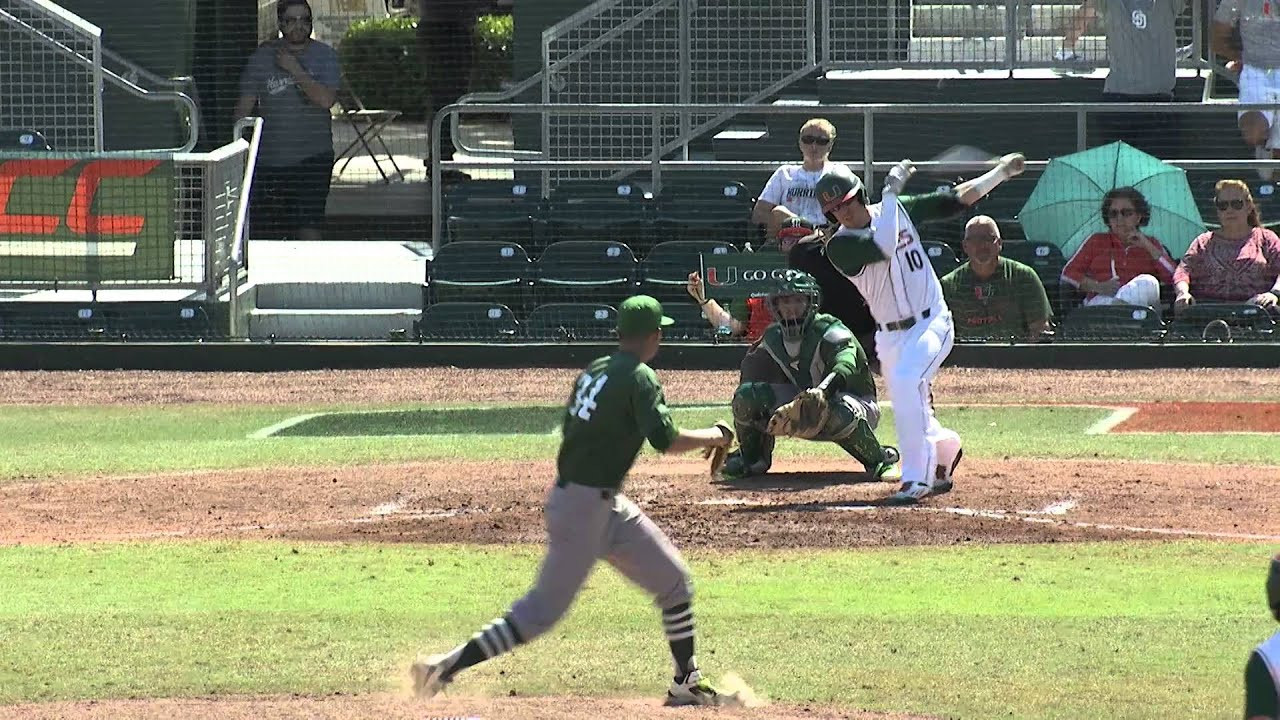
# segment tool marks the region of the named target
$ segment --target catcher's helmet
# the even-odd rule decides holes
[[[827,172],[816,183],[816,194],[824,214],[830,223],[838,222],[831,211],[835,208],[854,199],[858,200],[865,206],[867,199],[865,189],[860,179],[855,175],[838,172]]]
[[[821,303],[821,289],[816,280],[808,274],[798,270],[789,269],[782,272],[775,286],[766,299],[769,310],[775,320],[781,327],[785,338],[792,339],[800,337],[816,313]],[[804,313],[798,318],[790,319],[784,318],[778,309],[778,302],[781,297],[800,295],[808,297],[808,305]]]

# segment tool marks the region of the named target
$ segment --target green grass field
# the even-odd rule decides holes
[[[558,443],[553,410],[539,407],[508,409],[504,411],[424,412],[416,408],[387,412],[352,414],[350,407],[197,406],[181,408],[63,407],[8,407],[0,417],[0,482],[54,476],[290,465],[331,465],[447,459],[483,460],[496,456],[517,460],[553,457]],[[966,447],[976,454],[1042,458],[1158,458],[1165,461],[1275,463],[1275,437],[1266,435],[1224,435],[1210,443],[1180,443],[1175,435],[1084,435],[1084,428],[1108,415],[1105,409],[1070,407],[942,407],[938,416],[966,437]],[[681,424],[706,424],[729,416],[727,408],[675,408],[674,415]],[[348,413],[315,419],[268,438],[250,438],[251,434],[297,416],[319,413]],[[793,442],[788,454],[837,457],[841,451],[822,443]],[[890,444],[894,439],[891,409],[882,420],[881,434]],[[485,443],[473,442],[476,433],[485,434]]]
[[[1253,645],[1275,629],[1261,599],[1265,559],[1274,549],[1258,543],[1167,542],[896,548],[849,551],[708,551],[685,547],[697,581],[701,660],[712,675],[733,670],[774,701],[827,703],[854,708],[984,718],[1237,718],[1243,661]],[[389,690],[415,651],[448,649],[501,611],[525,589],[540,559],[538,547],[170,541],[0,548],[0,704],[42,700],[282,693],[314,695]],[[251,434],[302,414],[358,410],[353,407],[199,407],[192,408],[8,407],[0,418],[0,481],[201,468],[352,464],[446,458],[551,459],[556,447],[554,413],[537,407],[478,412],[404,412],[332,416],[293,426],[284,437],[252,438]],[[656,611],[610,569],[597,571],[564,624],[543,639],[466,676],[464,693],[658,695],[668,666]],[[1083,435],[1084,429],[1108,413],[1101,409],[948,407],[939,414],[966,437],[966,450],[986,456],[1145,459],[1276,463],[1273,437],[1229,435],[1198,445],[1167,436]],[[726,409],[677,408],[679,421],[693,424],[728,415]],[[794,443],[787,453],[838,454],[820,444]]]

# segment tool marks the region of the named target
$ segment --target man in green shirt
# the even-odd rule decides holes
[[[505,617],[497,618],[451,652],[419,660],[410,669],[418,697],[433,697],[461,670],[510,651],[551,629],[568,609],[598,560],[605,559],[626,577],[649,593],[660,610],[675,667],[675,677],[666,697],[666,705],[734,705],[736,696],[719,693],[699,672],[694,654],[694,633],[689,572],[675,546],[644,512],[619,490],[645,440],[657,450],[668,454],[730,446],[734,436],[724,425],[695,430],[678,430],[669,414],[661,384],[647,363],[658,353],[663,327],[673,324],[656,299],[641,294],[622,301],[618,316],[619,350],[594,361],[577,377],[563,416],[557,478],[544,508],[548,538],[546,555],[532,590],[513,604]]]
[[[998,225],[990,216],[978,215],[969,220],[964,229],[963,249],[970,259],[940,280],[945,299],[952,312],[958,337],[968,339],[1024,340],[1035,343],[1048,328],[1052,312],[1044,287],[1035,271],[1026,265],[1000,256],[1002,241]]]
[[[1280,631],[1258,646],[1250,656],[1245,670],[1246,702],[1244,717],[1248,720],[1277,720],[1280,716]],[[1272,558],[1266,584],[1268,603],[1275,620],[1280,621],[1280,554]]]

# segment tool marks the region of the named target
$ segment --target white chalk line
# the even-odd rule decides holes
[[[811,504],[794,506],[798,510],[816,512],[919,512],[938,513],[1005,521],[1016,521],[1054,526],[1170,536],[1267,541],[1280,541],[1280,535],[1275,535],[1198,530],[1177,528],[1154,528],[1116,524],[1066,520],[1061,517],[1078,504],[1073,500],[1065,500],[1053,503],[1041,510],[1008,512],[958,507],[937,507],[926,505],[892,508],[870,505],[829,505]],[[782,507],[777,503],[763,502],[737,498],[716,498],[696,503],[702,505],[730,505],[750,507]]]
[[[277,433],[311,419],[322,416],[329,413],[309,413],[290,417],[278,423],[258,430],[251,433],[247,436],[250,439],[261,439],[273,436]]]
[[[1097,421],[1084,430],[1084,435],[1099,435],[1108,433],[1114,428],[1129,419],[1138,412],[1138,408],[1128,407],[1119,407],[1114,409],[1109,415]]]

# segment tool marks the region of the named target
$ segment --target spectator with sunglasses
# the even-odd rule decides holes
[[[1161,284],[1167,287],[1173,284],[1176,264],[1162,244],[1141,230],[1151,220],[1151,208],[1144,195],[1133,187],[1119,187],[1105,193],[1101,207],[1101,216],[1109,231],[1091,235],[1078,249],[1066,265],[1061,276],[1063,282],[1085,293],[1084,305],[1106,305],[1120,303],[1161,309]]]
[[[1220,180],[1215,187],[1215,203],[1220,221],[1220,228],[1201,234],[1192,242],[1174,275],[1176,293],[1175,312],[1199,301],[1220,302],[1247,302],[1275,311],[1280,300],[1280,239],[1275,232],[1262,227],[1260,214],[1247,184],[1239,180]]]
[[[816,182],[825,172],[853,173],[844,163],[829,161],[836,137],[836,129],[830,121],[822,118],[814,118],[805,122],[800,129],[799,144],[803,159],[800,164],[788,163],[777,168],[767,182],[752,210],[752,222],[766,227],[766,237],[774,237],[781,228],[778,218],[771,212],[776,207],[781,206],[818,227],[828,224],[815,193]]]
[[[340,79],[340,63],[335,48],[311,38],[313,14],[308,0],[278,0],[277,15],[281,38],[264,43],[250,57],[240,79],[241,95],[234,108],[237,119],[256,113],[264,121],[251,197],[251,233],[253,238],[320,240],[334,160],[330,107],[336,102]]]

